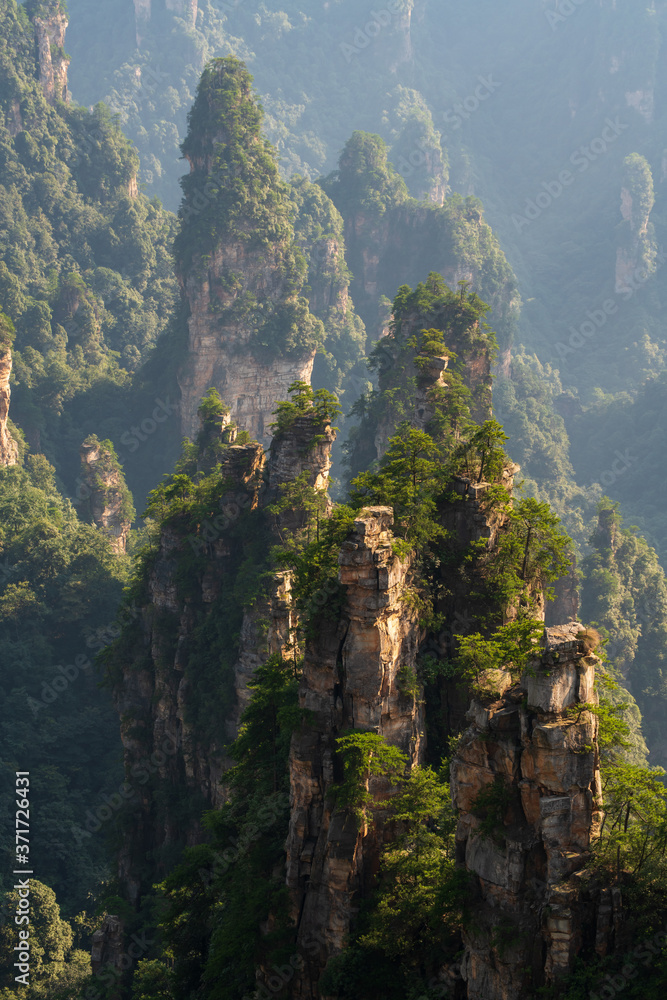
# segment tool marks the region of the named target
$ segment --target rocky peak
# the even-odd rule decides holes
[[[653,179],[650,166],[643,156],[635,153],[625,158],[624,165],[624,181],[621,191],[620,212],[623,220],[622,227],[623,241],[617,249],[616,274],[616,291],[619,294],[635,291],[637,277],[644,281],[656,269],[654,260],[656,249],[650,217],[655,202]]]
[[[109,538],[113,551],[117,554],[125,554],[127,542],[134,513],[131,496],[125,482],[122,471],[110,442],[100,442],[94,435],[85,440],[80,448],[81,468],[81,478],[78,493],[79,498],[83,501],[82,513],[87,514],[93,522]]]
[[[47,18],[34,17],[34,25],[38,51],[39,71],[39,79],[47,101],[52,105],[59,101],[68,101],[68,68],[70,60],[64,51],[65,35],[69,22],[63,10],[59,7]]]
[[[8,427],[8,418],[11,392],[10,385],[10,376],[12,368],[12,356],[9,348],[3,348],[0,342],[0,466],[16,465],[18,458],[18,446],[12,437]]]
[[[568,971],[585,938],[596,932],[585,897],[583,871],[600,824],[601,789],[597,747],[597,719],[585,706],[597,703],[594,682],[598,658],[591,654],[579,622],[546,629],[540,652],[516,685],[508,674],[496,684],[502,693],[494,699],[474,697],[468,716],[471,727],[461,736],[451,768],[452,800],[459,813],[456,837],[458,858],[474,877],[475,919],[464,931],[465,956],[462,967],[469,1000],[522,1000]]]
[[[198,10],[198,0],[165,0],[167,9],[185,17],[194,25],[196,21]]]
[[[196,412],[203,392],[213,385],[227,401],[238,426],[266,444],[270,439],[269,425],[277,401],[286,398],[289,386],[296,381],[310,382],[316,346],[323,336],[322,323],[310,314],[307,301],[300,295],[305,280],[298,270],[288,188],[280,178],[274,156],[261,132],[262,113],[251,91],[251,77],[237,59],[216,59],[205,69],[190,118],[190,129],[181,149],[192,170],[183,180],[184,200],[180,211],[181,229],[175,245],[181,289],[188,308],[188,356],[179,373],[184,434],[192,437],[196,429]]]
[[[295,633],[298,622],[291,596],[292,579],[290,572],[276,572],[266,595],[245,610],[240,636],[238,657],[235,666],[236,711],[227,732],[236,737],[241,716],[250,699],[249,686],[259,665],[270,655],[280,653],[286,660],[298,652]],[[260,501],[263,507],[280,500],[283,487],[300,479],[303,485],[322,495],[321,517],[327,516],[331,508],[328,493],[331,452],[336,433],[328,420],[323,421],[312,414],[295,417],[287,428],[278,431],[272,441],[266,465],[266,490]],[[303,517],[299,511],[289,507],[273,517],[271,531],[274,543],[279,544],[303,529]]]
[[[268,464],[268,481],[271,494],[276,493],[282,485],[292,481],[305,473],[307,477],[307,484],[318,491],[327,491],[331,464],[331,452],[336,435],[329,421],[322,422],[307,415],[296,418],[287,431],[275,435],[271,443]]]

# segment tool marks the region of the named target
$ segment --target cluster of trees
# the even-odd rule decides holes
[[[0,684],[3,702],[2,737],[6,766],[2,772],[2,855],[5,861],[1,885],[5,892],[12,886],[14,770],[31,772],[32,814],[32,854],[35,871],[55,892],[68,920],[86,909],[92,915],[102,882],[110,877],[109,842],[115,823],[106,814],[106,802],[122,781],[117,720],[107,692],[99,689],[100,675],[93,664],[96,651],[113,638],[115,617],[130,561],[112,554],[107,538],[95,526],[83,523],[71,503],[60,495],[52,466],[41,455],[29,456],[25,465],[0,470]],[[110,822],[101,822],[97,814],[101,808]]]
[[[174,307],[176,289],[171,254],[176,219],[157,202],[132,192],[139,164],[137,153],[120,130],[117,119],[101,104],[90,110],[71,104],[49,105],[36,78],[36,43],[28,9],[12,0],[1,7],[0,28],[5,43],[0,56],[0,162],[3,168],[0,189],[0,306],[15,326],[12,416],[35,449],[46,454],[70,483],[76,476],[78,445],[91,430],[126,430],[127,392],[134,373],[152,350]]]

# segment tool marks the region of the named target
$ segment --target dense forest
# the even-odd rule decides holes
[[[0,627],[1,749],[0,1000],[316,1000],[515,1000],[661,996],[665,983],[667,612],[664,427],[665,351],[661,270],[665,262],[664,37],[667,3],[608,0],[582,4],[396,1],[363,11],[350,0],[303,5],[293,0],[0,0]],[[14,870],[30,858],[30,883],[29,975],[15,965],[23,892]],[[16,808],[30,809],[29,849],[13,828]]]

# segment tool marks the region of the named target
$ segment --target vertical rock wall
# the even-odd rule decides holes
[[[334,809],[328,793],[334,780],[334,749],[336,736],[349,729],[376,732],[408,754],[413,765],[419,762],[423,747],[422,707],[415,695],[402,690],[403,677],[414,673],[420,633],[416,613],[404,603],[411,564],[392,552],[393,510],[379,507],[364,509],[357,518],[351,539],[344,544],[340,559],[340,580],[345,589],[345,603],[338,627],[325,629],[307,647],[300,696],[300,706],[312,713],[311,720],[293,739],[290,760],[292,799],[287,851],[287,882],[298,927],[297,941],[319,941],[317,955],[309,948],[302,973],[297,976],[291,996],[301,999],[320,997],[316,984],[328,959],[342,948],[361,888],[377,868],[383,835],[373,828],[358,829],[355,817]]]
[[[202,396],[213,385],[230,406],[232,419],[244,430],[266,445],[271,437],[270,425],[277,402],[288,397],[288,387],[295,381],[310,382],[315,354],[314,350],[301,357],[278,357],[266,362],[253,355],[251,343],[254,330],[240,319],[234,321],[217,319],[216,312],[230,307],[245,296],[270,304],[280,301],[285,295],[284,279],[280,276],[279,260],[270,259],[265,251],[252,252],[229,241],[222,241],[212,254],[205,273],[190,273],[184,284],[184,293],[189,305],[188,334],[188,356],[179,373],[181,393],[182,431],[185,436],[194,437],[198,424],[197,412]],[[225,288],[231,270],[241,280],[241,286],[230,291]]]
[[[82,444],[80,451],[83,484],[87,495],[87,506],[92,520],[109,538],[113,551],[117,554],[125,554],[131,523],[124,510],[124,502],[127,495],[127,491],[121,470],[115,467],[116,463],[109,465],[109,456],[95,439],[95,442],[87,441]]]
[[[18,447],[11,435],[8,428],[8,418],[11,394],[10,383],[10,377],[12,366],[12,360],[11,351],[7,349],[3,354],[0,348],[0,466],[16,465],[18,458]]]
[[[552,982],[570,969],[583,938],[582,874],[592,840],[599,830],[601,791],[596,742],[597,718],[579,705],[597,702],[594,686],[597,657],[586,654],[584,644],[576,638],[583,626],[572,623],[545,630],[544,649],[516,685],[506,674],[503,694],[496,701],[473,700],[469,715],[471,725],[461,738],[451,769],[452,800],[459,811],[457,850],[460,860],[474,876],[474,918],[464,931],[465,954],[463,970],[469,1000],[527,1000],[540,985]]]
[[[65,14],[61,10],[47,19],[34,18],[34,25],[38,51],[39,79],[47,100],[51,105],[59,101],[67,101],[68,68],[70,60],[64,52],[65,34],[69,22]]]
[[[224,747],[237,736],[240,714],[250,698],[248,687],[258,666],[274,653],[289,655],[295,622],[289,573],[276,573],[267,597],[260,595],[242,614],[237,659],[230,662],[229,692],[230,708],[218,721],[214,737],[203,735],[189,721],[199,679],[189,664],[196,630],[219,611],[220,601],[232,600],[245,544],[235,527],[239,517],[249,511],[246,532],[263,530],[264,508],[278,498],[280,485],[306,472],[307,486],[326,491],[334,435],[329,425],[303,417],[275,438],[268,461],[260,444],[230,445],[222,455],[224,491],[217,500],[219,515],[205,522],[199,535],[185,537],[171,525],[164,526],[145,583],[146,599],[140,608],[129,609],[134,622],[133,642],[115,685],[116,707],[120,714],[127,780],[135,792],[136,806],[132,835],[126,838],[120,862],[120,876],[131,900],[138,904],[142,889],[141,872],[147,852],[157,855],[168,844],[200,842],[199,817],[202,809],[220,807],[226,794],[221,780],[229,761]],[[169,805],[158,809],[148,774],[167,799],[196,795],[202,804],[187,820]],[[203,568],[194,574],[189,565],[193,555],[206,557]],[[219,435],[229,438],[230,426],[222,420]],[[230,633],[227,639],[232,650],[235,640]]]

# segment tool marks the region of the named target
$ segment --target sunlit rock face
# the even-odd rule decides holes
[[[9,349],[2,353],[0,348],[0,466],[16,465],[18,458],[18,445],[13,439],[8,428],[8,420],[11,392],[9,380],[12,368],[12,357]]]
[[[340,621],[323,632],[307,646],[300,695],[300,706],[309,712],[310,723],[294,736],[290,758],[291,814],[287,848],[287,883],[291,894],[293,914],[298,926],[297,943],[303,949],[304,967],[296,976],[291,995],[296,998],[317,998],[317,982],[329,958],[342,949],[359,894],[377,868],[383,839],[381,823],[359,829],[355,817],[334,808],[328,795],[334,780],[334,747],[337,734],[351,728],[378,733],[407,754],[412,764],[420,762],[423,752],[423,707],[417,694],[407,692],[401,682],[405,672],[414,672],[421,632],[415,611],[404,602],[410,575],[410,560],[393,553],[393,511],[385,506],[362,509],[339,557],[340,579],[345,595]],[[383,779],[371,779],[370,791],[379,795],[387,790]],[[311,941],[318,942],[316,954]]]
[[[506,674],[503,695],[495,700],[474,699],[469,713],[470,727],[461,738],[451,769],[452,800],[459,811],[457,850],[460,861],[475,877],[475,923],[464,929],[465,954],[463,972],[469,1000],[520,1000],[533,995],[533,990],[570,970],[601,900],[593,903],[582,894],[582,872],[601,821],[601,791],[597,743],[597,718],[583,706],[598,703],[594,685],[597,657],[588,654],[580,623],[546,628],[542,651],[516,685]]]

